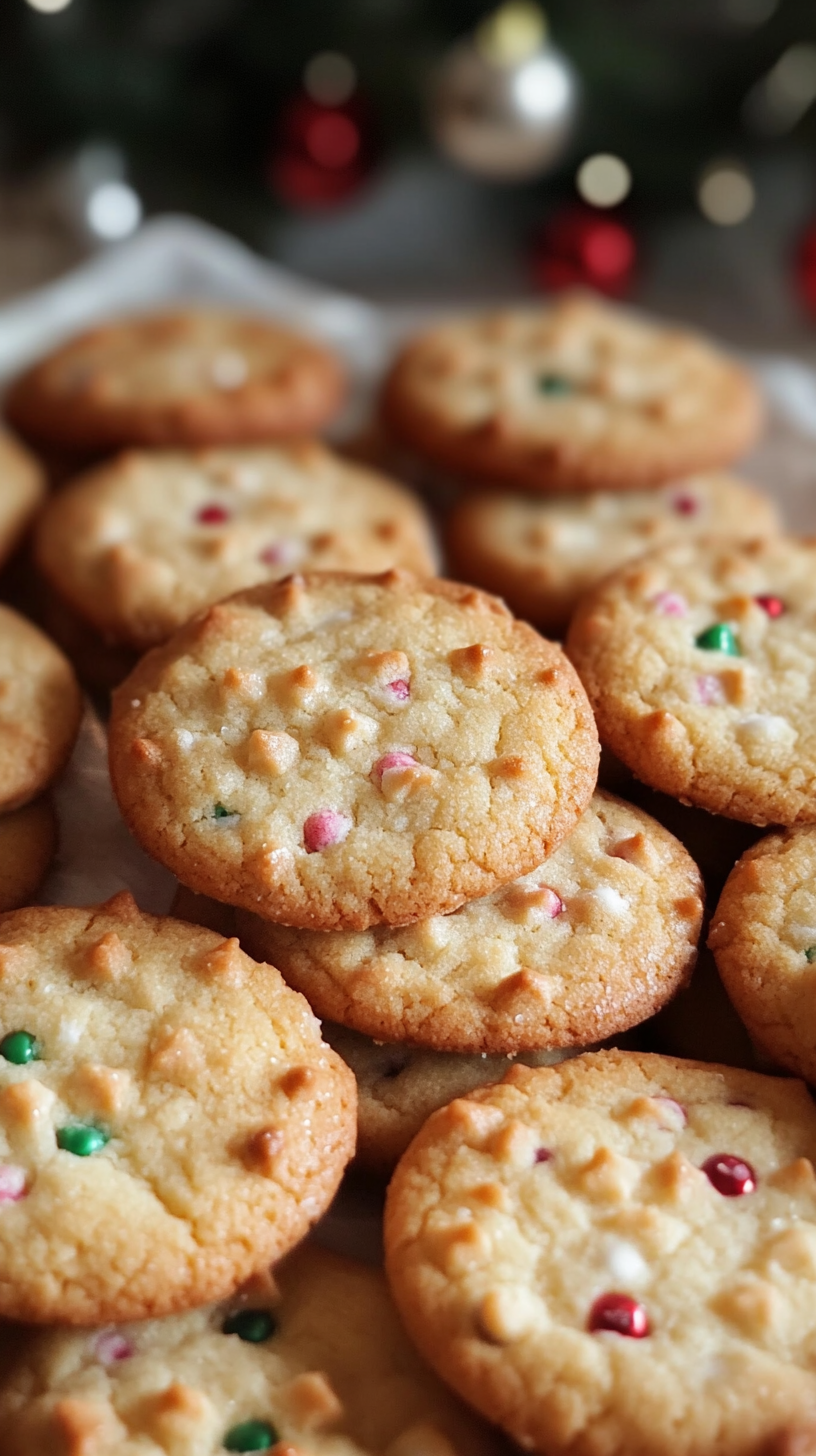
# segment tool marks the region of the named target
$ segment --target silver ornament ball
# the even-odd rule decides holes
[[[503,6],[471,36],[457,43],[442,61],[431,88],[429,121],[436,143],[446,157],[467,170],[494,181],[516,182],[544,173],[560,161],[572,138],[578,110],[579,90],[576,75],[564,55],[546,41],[544,18],[534,6],[510,4]]]

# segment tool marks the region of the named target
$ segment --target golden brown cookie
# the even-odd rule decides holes
[[[0,912],[13,910],[32,901],[44,877],[57,847],[57,821],[50,798],[46,796],[0,817]]]
[[[763,411],[757,387],[747,373],[698,336],[643,319],[588,296],[568,296],[545,306],[466,317],[439,324],[408,343],[395,362],[384,389],[382,409],[387,428],[424,458],[469,478],[486,479],[527,491],[638,490],[728,464],[749,448],[758,435]]]
[[[170,446],[215,445],[292,437],[318,429],[336,413],[345,391],[344,371],[337,358],[323,346],[262,317],[203,308],[122,318],[71,338],[13,382],[6,401],[7,417],[25,436],[45,446],[84,452],[104,451],[127,445]]]
[[[498,600],[459,584],[392,572],[376,577],[318,573],[252,589],[213,607],[145,657],[115,695],[110,730],[111,774],[121,810],[139,841],[191,889],[291,924],[323,930],[405,923],[449,910],[532,868],[570,832],[591,796],[597,770],[597,736],[583,689],[561,650],[512,617]]]
[[[580,602],[571,626],[566,647],[587,689],[603,742],[644,782],[689,804],[756,825],[816,821],[816,722],[810,705],[816,686],[816,541],[781,536],[741,543],[718,536],[661,548],[612,574]]]
[[[776,505],[753,486],[727,474],[712,474],[693,477],[656,490],[603,492],[545,497],[499,493],[467,495],[458,503],[447,523],[447,547],[451,573],[502,596],[515,613],[551,635],[564,633],[580,596],[629,560],[661,545],[708,533],[723,533],[742,540],[774,534],[781,528]]]
[[[303,999],[288,990],[273,968],[254,963],[233,940],[171,919],[142,914],[127,893],[86,910],[52,907],[14,911],[0,918],[0,1315],[32,1321],[85,1324],[166,1314],[230,1294],[243,1280],[291,1248],[328,1206],[355,1144],[356,1100],[353,1075],[320,1038],[319,1026]]]
[[[75,742],[81,715],[81,695],[71,666],[54,644],[25,618],[6,606],[0,605],[0,812],[7,812],[26,803],[50,784],[64,768]]]
[[[389,1188],[385,1227],[387,1271],[397,1305],[418,1347],[453,1387],[527,1449],[551,1456],[624,1456],[766,1456],[772,1441],[816,1412],[816,1376],[812,1356],[816,1327],[816,1111],[803,1084],[723,1067],[636,1053],[592,1053],[547,1069],[514,1068],[499,1086],[476,1091],[432,1116],[405,1155]]]
[[[275,1456],[499,1456],[504,1440],[464,1407],[423,1363],[403,1332],[380,1271],[307,1243],[269,1274],[255,1280],[230,1302],[167,1318],[85,1331],[47,1329],[34,1334],[22,1332],[0,1375],[0,1415],[4,1456],[144,1456],[217,1456],[225,1451],[272,1451]]]
[[[128,452],[86,474],[54,496],[38,524],[34,545],[36,564],[59,597],[108,644],[142,651],[164,640],[198,610],[236,591],[301,570],[336,570],[373,573],[397,566],[430,576],[436,568],[436,554],[426,516],[416,498],[388,479],[342,459],[312,440],[276,446],[185,452]]]
[[[0,429],[0,564],[6,561],[21,539],[46,493],[46,483],[43,470],[33,456],[12,435]]]
[[[709,942],[728,995],[754,1041],[776,1064],[816,1083],[816,1018],[812,1012],[816,985],[816,826],[807,826],[764,837],[743,855],[730,874],[711,921]]]
[[[249,952],[276,965],[320,1014],[382,1041],[405,1042],[446,1052],[506,1054],[589,1044],[633,1026],[658,1010],[691,975],[702,919],[702,887],[698,869],[679,842],[645,813],[598,791],[576,827],[556,851],[530,873],[447,916],[436,915],[399,929],[376,927],[360,933],[296,931],[240,912],[238,931]]]

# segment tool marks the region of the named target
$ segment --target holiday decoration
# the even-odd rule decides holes
[[[457,43],[441,64],[432,90],[430,120],[432,132],[443,154],[459,165],[490,180],[512,182],[542,174],[561,160],[571,140],[577,109],[577,82],[573,71],[563,55],[547,42],[545,17],[535,4],[506,3],[479,26],[475,34]]]
[[[315,57],[306,68],[303,89],[286,104],[279,120],[278,133],[268,168],[269,182],[285,203],[304,209],[332,208],[350,198],[362,184],[370,172],[374,158],[373,126],[368,108],[357,91],[355,71],[345,57],[328,53]]]
[[[623,295],[631,282],[637,259],[637,246],[632,232],[619,218],[574,206],[549,218],[534,240],[530,261],[534,281],[545,290],[552,291],[578,286],[587,286],[614,296]]]
[[[816,222],[812,222],[806,228],[799,241],[795,256],[795,275],[801,300],[810,313],[816,316]]]

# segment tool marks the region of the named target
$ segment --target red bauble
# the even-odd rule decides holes
[[[587,208],[573,207],[555,215],[546,222],[534,240],[530,264],[536,283],[549,292],[583,285],[614,296],[624,295],[630,284],[637,260],[637,246],[632,232],[619,218]]]
[[[811,313],[816,315],[816,221],[806,228],[799,241],[795,256],[795,274],[801,299]]]
[[[325,209],[338,205],[353,195],[366,179],[374,160],[373,128],[368,108],[357,95],[342,104],[327,106],[314,100],[304,92],[287,103],[280,118],[272,154],[268,164],[268,181],[284,201],[301,209]]]

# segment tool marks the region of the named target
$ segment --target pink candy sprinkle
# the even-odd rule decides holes
[[[691,515],[696,513],[699,509],[699,501],[691,495],[687,494],[682,494],[673,498],[672,505],[675,512],[681,515]]]
[[[653,1100],[663,1106],[669,1115],[669,1121],[674,1120],[681,1128],[686,1126],[688,1119],[686,1109],[678,1102],[674,1099],[666,1095],[657,1095]]]
[[[402,679],[398,679],[391,682],[386,685],[386,690],[393,699],[400,702],[407,701],[410,697],[411,690],[409,681]]]
[[[100,1335],[94,1344],[94,1352],[99,1362],[104,1365],[112,1365],[132,1357],[135,1352],[135,1347],[124,1337],[114,1331],[107,1331]]]
[[[722,705],[725,701],[725,694],[720,679],[714,675],[701,675],[696,678],[696,693],[697,701],[704,705]]]
[[[306,819],[303,828],[304,845],[308,854],[322,851],[345,840],[352,826],[352,821],[348,816],[333,810],[327,809],[311,815]]]
[[[540,907],[543,914],[549,918],[555,918],[563,912],[565,907],[563,902],[556,892],[547,886],[541,886],[540,888],[544,894],[545,898]]]
[[[26,1194],[26,1186],[27,1176],[24,1169],[16,1165],[0,1165],[0,1203],[20,1201]]]
[[[280,565],[285,564],[292,559],[293,551],[291,543],[284,541],[267,545],[259,554],[259,558],[262,563],[269,565]]]
[[[535,1150],[534,1160],[535,1164],[539,1164],[549,1162],[554,1156],[554,1152],[549,1148],[541,1146]]]
[[[212,504],[201,508],[197,513],[196,519],[200,524],[209,525],[217,525],[226,523],[230,518],[230,512],[220,505]]]
[[[372,768],[370,777],[378,787],[382,786],[383,775],[392,770],[417,766],[417,759],[411,754],[404,751],[396,751],[387,754],[377,761]]]
[[[660,591],[652,600],[657,611],[664,615],[675,617],[684,617],[688,611],[688,604],[686,600],[681,594],[670,591]]]

